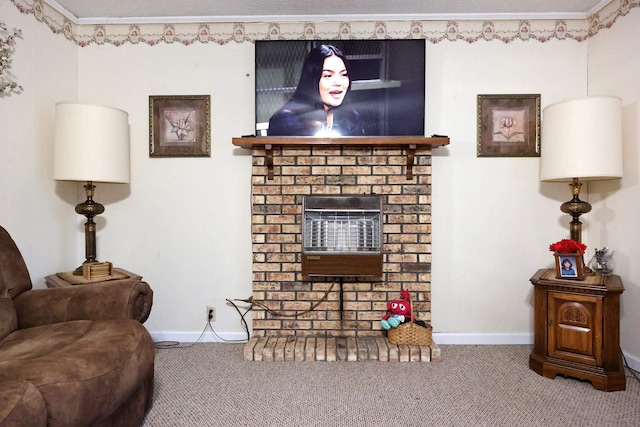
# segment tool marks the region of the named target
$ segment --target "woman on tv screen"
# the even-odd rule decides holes
[[[310,51],[304,60],[301,76],[295,91],[289,101],[270,117],[268,132],[268,136],[360,136],[364,135],[359,113],[349,106],[348,96],[351,85],[347,60],[341,51],[335,46],[323,44]]]

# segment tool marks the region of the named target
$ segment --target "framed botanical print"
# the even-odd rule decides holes
[[[540,157],[540,94],[524,94],[522,95],[477,95],[477,157]]]
[[[210,157],[211,152],[210,131],[210,95],[188,95],[186,96],[149,96],[149,126],[150,130],[149,143],[149,157]]]

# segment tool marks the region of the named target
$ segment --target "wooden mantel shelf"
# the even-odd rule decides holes
[[[274,147],[298,148],[317,147],[366,146],[377,148],[390,148],[405,147],[407,159],[406,175],[408,180],[413,178],[413,168],[416,150],[420,148],[434,148],[450,144],[449,138],[445,136],[424,137],[418,136],[410,136],[352,137],[323,138],[317,137],[257,137],[250,136],[234,138],[232,140],[233,145],[247,149],[266,149],[266,163],[268,174],[268,179],[272,180],[274,175],[273,154]]]

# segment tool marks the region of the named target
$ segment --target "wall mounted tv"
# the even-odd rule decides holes
[[[425,40],[295,40],[291,41],[255,41],[256,136],[424,136],[425,120]],[[321,54],[315,53],[308,63],[311,71],[302,81],[303,65],[310,52],[322,45],[336,46],[346,60],[349,86],[328,82],[338,76],[344,78],[340,61],[326,62],[326,47]],[[335,85],[328,88],[328,96],[338,99],[339,104],[326,103],[321,92],[323,78],[327,85]],[[312,88],[317,93],[304,95],[303,87]],[[321,72],[313,63],[323,63]]]

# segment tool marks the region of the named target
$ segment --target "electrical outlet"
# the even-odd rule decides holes
[[[216,311],[214,306],[207,306],[207,321],[215,322],[216,318]]]

